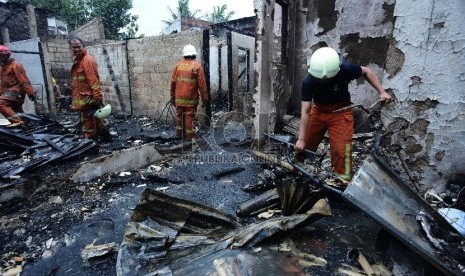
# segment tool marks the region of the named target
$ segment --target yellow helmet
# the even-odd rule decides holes
[[[97,109],[93,115],[93,116],[97,118],[104,119],[108,117],[111,113],[111,106],[112,105],[108,104],[107,105],[99,109]]]
[[[329,47],[322,47],[315,51],[312,55],[310,59],[308,72],[314,77],[320,79],[332,78],[339,72],[340,66],[340,59],[338,53],[333,49]]]

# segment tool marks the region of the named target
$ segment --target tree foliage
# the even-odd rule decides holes
[[[191,11],[189,7],[189,0],[178,0],[178,5],[175,12],[168,5],[168,9],[172,18],[169,20],[162,20],[162,21],[167,27],[171,25],[183,16],[194,18],[197,18],[200,11],[201,10],[197,10]]]
[[[231,17],[236,13],[233,11],[226,12],[227,8],[227,5],[225,4],[221,6],[215,6],[212,13],[206,15],[206,19],[211,23],[219,23],[227,21],[229,21]]]
[[[107,39],[121,39],[129,37],[134,37],[138,29],[137,21],[138,16],[130,14],[129,11],[132,7],[132,0],[52,0],[8,0],[11,2],[26,4],[31,4],[37,8],[41,8],[52,11],[59,18],[66,21],[71,30],[75,29],[91,20],[93,17],[100,16],[105,28],[105,35]]]

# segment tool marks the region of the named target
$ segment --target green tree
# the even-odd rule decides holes
[[[162,20],[162,21],[166,26],[167,27],[171,25],[183,16],[194,18],[197,18],[198,14],[199,14],[200,10],[191,11],[189,7],[189,0],[178,0],[178,5],[176,9],[176,12],[174,11],[168,6],[168,10],[170,11],[171,16],[171,20]]]
[[[134,22],[137,22],[138,16],[132,15],[128,12],[132,7],[132,0],[87,0],[89,4],[90,8],[90,17],[100,16],[105,27],[105,34],[106,38],[113,39],[119,39],[127,37],[131,34],[134,35],[138,29],[138,25]],[[121,28],[125,28],[129,31],[125,32],[120,32]]]
[[[211,23],[219,23],[227,21],[229,21],[231,17],[236,13],[233,11],[226,12],[227,8],[227,5],[225,4],[221,6],[215,6],[212,13],[206,15],[206,19]]]
[[[73,30],[86,23],[94,17],[100,16],[105,28],[105,35],[107,39],[121,39],[129,37],[134,37],[138,29],[137,21],[138,17],[127,12],[132,8],[132,0],[56,0],[52,1],[48,0],[10,0],[9,2],[25,4],[31,4],[36,7],[46,9],[56,14],[57,17],[66,21],[70,29]]]

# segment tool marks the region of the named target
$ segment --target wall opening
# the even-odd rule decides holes
[[[252,102],[248,99],[251,99],[250,90],[250,51],[249,49],[238,47],[238,61],[237,65],[238,79],[238,96],[244,100],[244,110],[249,115],[252,111]]]
[[[278,63],[286,63],[287,58],[286,54],[287,40],[287,29],[288,11],[288,7],[284,2],[280,1],[275,1],[274,14],[273,20],[274,22],[274,31],[273,29],[274,37],[274,45],[273,58],[273,62]]]

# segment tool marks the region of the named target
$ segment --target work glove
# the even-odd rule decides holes
[[[203,101],[201,107],[204,108],[207,106],[208,102],[209,101]]]
[[[28,98],[32,101],[36,100],[35,99],[35,96],[33,95],[28,95]]]
[[[175,105],[175,99],[171,99],[170,102],[174,107]]]

